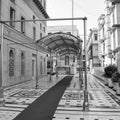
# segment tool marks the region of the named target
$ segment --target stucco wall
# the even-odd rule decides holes
[[[11,0],[2,0],[2,4],[1,8],[2,6],[1,14],[1,18],[3,21],[10,20],[10,7],[14,8],[15,10],[15,20],[20,20],[22,15],[26,20],[32,20],[33,18],[33,14],[37,20],[40,19],[44,19],[44,17],[42,13],[40,12],[32,1],[33,0],[31,0],[28,2],[26,2],[30,4],[27,4],[23,1],[25,0],[16,0],[15,3],[15,4],[11,2],[9,1]],[[45,34],[46,36],[46,33],[44,33],[43,28],[44,26],[46,29],[46,22],[41,22],[42,24],[42,31],[40,28],[40,22],[32,23],[34,22],[26,22],[25,25],[25,33],[28,37],[33,38],[33,27],[37,28],[36,29],[36,40],[40,39],[40,33],[42,33],[44,37]],[[22,23],[18,22],[16,23],[15,24],[15,29],[19,31],[21,30],[21,24]],[[8,23],[7,23],[8,25],[10,24]]]
[[[22,34],[14,29],[13,29],[6,25],[4,25],[4,37],[3,42],[4,40],[3,49],[3,63],[2,61],[3,67],[3,72],[2,85],[6,87],[7,86],[13,85],[19,83],[32,79],[32,60],[33,54],[36,55],[36,48],[34,44],[27,44],[25,43],[34,42],[30,38]],[[46,55],[47,53],[44,51],[39,51],[38,54],[38,72],[38,77],[47,73],[47,69],[46,68],[47,64]],[[15,51],[15,72],[14,77],[10,77],[9,74],[9,51],[12,47]],[[21,74],[21,62],[20,55],[21,51],[24,51],[25,53],[25,74],[23,77]],[[42,66],[40,66],[40,62],[41,60],[40,56],[42,56]],[[44,69],[42,69],[43,71],[41,75],[41,67]],[[44,59],[45,57],[45,61],[43,61]]]

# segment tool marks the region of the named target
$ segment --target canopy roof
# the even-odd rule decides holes
[[[80,43],[83,41],[77,37],[73,36],[73,35],[61,32],[59,32],[55,33],[49,34],[41,39],[40,38],[37,42],[37,44],[41,44],[44,43],[45,47],[46,45],[49,51],[53,51],[60,54],[60,55],[67,54],[76,54],[80,51],[78,50],[81,50],[79,42]]]

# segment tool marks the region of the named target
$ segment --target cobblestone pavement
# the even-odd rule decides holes
[[[53,117],[53,120],[63,120],[67,119],[74,120],[120,120],[120,98],[114,94],[115,93],[101,83],[98,79],[94,77],[90,74],[88,74],[88,89],[89,93],[88,97],[89,99],[89,112],[84,112],[83,109],[83,103],[84,99],[83,90],[80,90],[79,83],[79,79],[78,75],[74,76],[73,80],[72,80],[70,85],[66,90],[63,95],[61,100],[60,101],[55,113]],[[40,80],[39,85],[39,89],[35,89],[34,86],[35,86],[35,82],[29,82],[28,86],[25,84],[20,85],[12,88],[7,89],[4,93],[5,103],[5,105],[0,107],[0,120],[11,120],[15,117],[22,111],[30,104],[45,92],[52,86],[58,82],[58,81],[64,77],[65,76],[60,76],[60,77],[56,79],[55,75],[50,82],[48,75],[47,77]]]

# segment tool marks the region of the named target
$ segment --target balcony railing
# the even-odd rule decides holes
[[[111,2],[118,3],[120,3],[120,0],[111,0]]]
[[[120,27],[120,24],[115,24],[111,27]]]
[[[99,42],[103,43],[106,39],[105,35],[104,37],[100,38],[99,41]]]
[[[120,3],[120,0],[108,0],[108,1],[116,3]]]
[[[113,26],[108,28],[108,31],[110,31],[110,33],[114,32],[116,28],[114,26],[113,24]]]

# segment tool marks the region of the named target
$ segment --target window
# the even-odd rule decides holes
[[[46,1],[44,1],[44,9],[46,9]]]
[[[14,3],[15,3],[15,0],[9,0]]]
[[[10,21],[14,21],[15,19],[15,11],[11,6],[10,8]],[[10,22],[10,25],[13,27],[15,27],[15,22]]]
[[[15,49],[10,49],[9,54],[9,76],[12,77],[14,76],[15,68]]]
[[[50,68],[50,61],[47,61],[47,68]]]
[[[69,56],[65,56],[65,65],[69,65]]]
[[[40,22],[40,28],[42,31],[42,24]]]
[[[48,35],[51,35],[53,33],[49,32]]]
[[[33,27],[33,38],[35,41],[36,37],[36,29],[37,28]]]
[[[94,39],[96,42],[98,38],[96,37],[98,37],[97,34],[94,34]]]
[[[35,20],[35,16],[33,14],[33,20]],[[34,21],[33,21],[34,23],[36,22]]]
[[[42,0],[40,0],[41,5],[42,4]]]
[[[44,26],[43,28],[44,34],[46,31],[45,27]]]
[[[46,71],[46,59],[44,57],[44,74]]]
[[[21,75],[24,76],[25,74],[25,52],[23,50],[21,53]]]
[[[75,62],[75,56],[73,56],[73,62]]]
[[[25,33],[25,20],[24,22],[25,18],[24,17],[20,17],[22,18],[20,19],[24,21],[21,21],[21,32],[24,33]]]
[[[42,37],[42,33],[40,33],[40,40]]]

